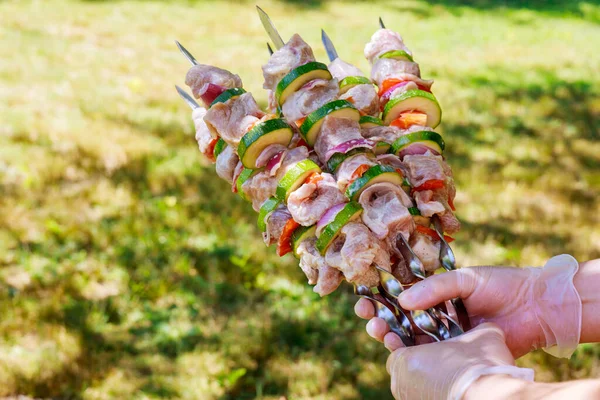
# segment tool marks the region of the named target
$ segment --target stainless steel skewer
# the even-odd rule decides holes
[[[196,59],[194,57],[183,45],[176,40],[175,42],[179,49],[185,57],[189,60],[192,65],[198,65],[198,63]]]
[[[321,31],[321,38],[329,59],[331,61],[333,61],[339,57],[335,48],[331,40],[323,29]]]
[[[381,17],[379,17],[379,24],[381,29],[385,29],[386,28],[383,22]]]
[[[177,91],[184,101],[189,105],[192,110],[194,110],[201,107],[191,96],[180,87],[177,85],[175,85]]]
[[[276,48],[279,49],[286,45],[269,17],[264,10],[263,10],[258,6],[256,6],[259,17],[267,33],[273,42]]]
[[[415,339],[415,335],[409,320],[403,313],[404,318],[398,319],[398,315],[397,308],[393,305],[383,296],[379,292],[377,288],[370,288],[364,285],[358,285],[354,284],[354,292],[359,296],[369,299],[375,307],[377,317],[382,318],[388,325],[391,331],[398,335],[403,343],[407,347],[413,346],[416,344]]]
[[[269,43],[268,42],[266,43],[269,54],[272,55],[274,52]]]

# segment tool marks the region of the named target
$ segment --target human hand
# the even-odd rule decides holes
[[[391,390],[396,400],[416,399],[429,400],[461,399],[469,387],[481,376],[495,374],[510,375],[516,378],[533,381],[533,370],[514,367],[514,359],[506,345],[504,335],[498,326],[490,323],[485,323],[459,337],[442,342],[428,344],[407,348],[399,348],[388,357],[387,369],[391,376]]]
[[[456,297],[463,299],[473,326],[486,322],[496,323],[505,332],[507,345],[516,359],[534,349],[547,345],[559,344],[562,349],[568,349],[560,355],[568,354],[578,344],[581,325],[581,303],[570,281],[577,270],[577,263],[572,257],[564,255],[552,258],[544,268],[482,267],[471,267],[432,276],[418,283],[400,295],[399,302],[402,307],[408,310],[425,309]],[[361,298],[355,307],[355,312],[362,318],[371,319],[367,325],[367,332],[373,337],[382,342],[392,351],[403,345],[395,334],[391,333],[383,320],[374,317],[373,305]]]

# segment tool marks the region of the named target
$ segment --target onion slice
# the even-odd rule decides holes
[[[371,149],[375,146],[375,142],[368,139],[353,139],[340,144],[330,149],[326,152],[325,159],[325,163],[336,153],[340,153],[344,154],[356,148],[364,148]]]
[[[196,93],[197,97],[199,96],[205,104],[208,108],[212,102],[221,94],[227,89],[222,86],[213,84],[211,83],[207,83]]]
[[[385,105],[390,99],[391,94],[396,90],[413,82],[409,80],[398,83],[392,86],[384,93],[380,96],[380,107],[383,111],[383,109]]]
[[[270,176],[274,176],[279,168],[282,164],[284,159],[287,154],[287,150],[282,150],[274,155],[272,158],[270,158],[266,165],[266,169],[268,172]]]
[[[342,203],[335,205],[328,209],[323,215],[317,223],[315,233],[317,237],[319,237],[323,229],[330,223],[334,220],[336,216],[344,207],[347,203]]]
[[[405,155],[420,155],[424,154],[428,151],[432,153],[432,154],[436,156],[441,155],[437,151],[423,144],[419,143],[412,143],[404,148],[398,153],[398,157],[402,160]]]

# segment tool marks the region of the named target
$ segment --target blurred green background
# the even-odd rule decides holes
[[[280,259],[262,244],[251,207],[235,196],[197,151],[189,109],[178,97],[172,85],[182,83],[189,65],[173,44],[178,38],[199,60],[238,72],[264,106],[260,65],[267,60],[266,38],[251,2],[67,1],[0,1],[0,396],[17,395],[66,399],[157,398],[212,399],[390,399],[383,346],[370,340],[352,309],[355,299],[348,286],[323,300],[313,293],[290,256]],[[568,252],[580,260],[600,257],[600,4],[597,0],[476,1],[444,0],[386,2],[292,1],[260,1],[286,38],[298,31],[315,49],[318,59],[326,60],[319,38],[323,27],[336,44],[340,56],[369,71],[361,52],[382,17],[389,27],[402,33],[426,77],[436,79],[434,89],[445,115],[440,130],[448,144],[447,156],[456,176],[458,215],[465,226],[454,245],[461,265],[540,265],[552,255]],[[584,345],[569,362],[556,360],[536,351],[518,362],[536,368],[538,380],[553,381],[600,375],[600,345]]]

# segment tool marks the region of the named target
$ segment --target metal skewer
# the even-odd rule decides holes
[[[192,110],[194,110],[201,107],[189,94],[180,87],[177,85],[175,85],[177,91],[184,101],[189,105]]]
[[[330,61],[333,61],[338,58],[338,55],[336,50],[331,40],[323,29],[320,31],[322,32],[321,39],[326,51]]]
[[[272,55],[274,52],[270,44],[268,42],[266,43],[269,54]]]
[[[285,44],[283,40],[269,17],[264,10],[263,10],[258,6],[256,6],[258,13],[260,19],[267,33],[273,42],[276,48],[278,49],[282,48]]]
[[[459,325],[455,321],[442,311],[431,308],[425,311],[419,310],[410,311],[411,315],[416,326],[428,335],[437,341],[444,340],[460,335],[464,332]],[[396,306],[398,303],[398,297],[403,291],[403,285],[391,273],[377,266],[383,292],[387,297],[391,297],[390,302]],[[446,319],[448,323],[448,329],[444,324],[440,316]],[[397,308],[401,310],[398,304]]]
[[[191,53],[176,40],[175,41],[175,42],[182,54],[189,60],[192,65],[198,65],[198,62]]]
[[[415,339],[415,335],[409,320],[402,312],[404,318],[398,319],[398,315],[397,308],[393,305],[383,296],[379,292],[377,288],[370,288],[364,285],[358,285],[354,284],[354,293],[359,296],[369,299],[375,307],[377,317],[382,318],[388,325],[391,331],[398,335],[406,347],[414,346],[416,344]]]
[[[381,29],[386,29],[386,28],[383,22],[381,17],[379,17],[379,24]]]

